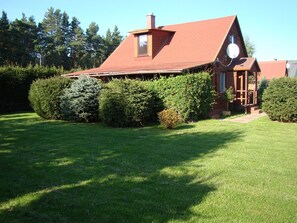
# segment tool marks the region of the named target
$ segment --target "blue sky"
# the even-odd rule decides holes
[[[175,24],[233,15],[237,14],[243,35],[248,35],[251,41],[255,44],[256,50],[255,56],[259,61],[276,59],[281,60],[290,60],[297,59],[297,15],[297,0],[268,1],[270,0],[213,0],[209,1],[191,0],[89,0],[0,0],[0,9],[5,11],[8,15],[9,20],[20,18],[23,12],[28,16],[34,15],[36,22],[41,22],[47,9],[51,7],[65,11],[71,17],[76,16],[79,20],[84,31],[91,22],[96,22],[100,27],[99,35],[105,34],[106,30],[117,25],[122,35],[127,36],[129,31],[146,27],[146,20],[145,15],[151,13],[156,15],[156,26]]]

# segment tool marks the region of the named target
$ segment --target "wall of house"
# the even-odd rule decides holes
[[[173,35],[173,33],[171,32],[162,31],[156,30],[152,30],[152,37],[153,35],[152,42],[152,57],[155,57],[161,50],[164,46],[169,44],[171,39],[172,39]]]
[[[219,53],[218,54],[218,58],[221,62],[222,64],[227,65],[231,62],[231,60],[228,56],[226,50],[228,46],[231,43],[229,38],[232,34],[234,37],[234,43],[238,45],[240,52],[239,51],[239,56],[236,58],[247,57],[247,54],[243,38],[240,29],[239,25],[237,20],[236,20],[228,33]],[[237,83],[236,85],[237,77],[237,73],[229,70],[228,68],[216,62],[213,66],[213,81],[216,91],[219,92],[220,79],[220,75],[221,71],[226,73],[225,80],[225,85],[228,89],[231,85],[235,91],[237,88]],[[214,108],[216,110],[225,110],[226,108],[226,103],[225,101],[221,99],[220,94],[216,101],[216,104]]]

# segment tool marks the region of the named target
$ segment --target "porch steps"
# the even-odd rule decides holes
[[[262,112],[262,110],[257,106],[251,106],[250,109],[250,114],[261,114]]]

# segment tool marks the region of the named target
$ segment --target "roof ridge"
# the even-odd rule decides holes
[[[172,26],[182,25],[189,24],[198,23],[207,22],[215,20],[220,20],[230,18],[232,17],[235,18],[238,16],[236,15],[230,15],[232,16],[227,16],[215,18],[207,19],[200,20],[188,22],[180,23],[173,24],[160,26],[156,27],[158,30],[158,28],[162,28]]]

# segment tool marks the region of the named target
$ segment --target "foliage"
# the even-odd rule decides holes
[[[88,77],[88,76],[81,75],[79,78],[72,83],[70,88],[65,89],[64,93],[61,97],[61,108],[63,116],[63,119],[75,121],[80,122],[92,122],[98,120],[98,111],[99,103],[98,98],[101,87],[100,86],[97,79]]]
[[[258,88],[258,96],[259,106],[262,107],[262,100],[264,92],[268,86],[268,81],[265,76],[264,76],[260,82]]]
[[[108,83],[102,91],[100,98],[100,107],[99,111],[101,118],[103,122],[110,126],[116,127],[137,126],[143,126],[147,122],[151,121],[156,117],[156,113],[160,111],[156,109],[155,102],[155,97],[153,92],[147,87],[145,83],[137,80],[123,79],[124,80],[115,79]]]
[[[86,32],[81,28],[79,20],[75,17],[70,20],[68,14],[58,9],[51,8],[47,10],[41,23],[37,25],[32,15],[28,19],[23,13],[22,18],[11,22],[8,19],[7,14],[3,11],[0,20],[0,66],[11,64],[15,64],[24,67],[30,64],[40,64],[46,66],[51,66],[62,67],[66,70],[82,68],[89,68],[98,67],[113,51],[121,42],[123,38],[116,25],[112,33],[109,28],[105,36],[98,35],[99,29],[97,24],[92,22]]]
[[[164,126],[166,128],[171,129],[175,128],[180,121],[180,118],[178,114],[175,110],[168,108],[170,109],[166,109],[158,113],[158,116],[160,124]]]
[[[33,81],[37,79],[47,78],[59,75],[63,73],[64,70],[53,67],[29,66],[24,68],[16,66],[4,66],[0,68],[0,112],[4,112],[21,111],[31,110],[30,105],[28,98],[30,86]]]
[[[227,103],[227,111],[229,111],[229,103],[233,101],[235,97],[234,91],[232,86],[228,87],[230,88],[227,88],[223,94],[223,101],[224,99]]]
[[[39,79],[33,82],[30,88],[29,95],[29,100],[34,111],[40,116],[46,119],[62,119],[62,112],[60,106],[61,100],[60,98],[64,91],[64,89],[68,88],[71,84],[72,80],[67,78],[59,77],[54,77],[46,79]]]
[[[248,35],[246,35],[244,39],[245,45],[247,51],[248,57],[253,57],[254,53],[256,52],[255,45],[250,39]]]
[[[283,122],[297,122],[297,78],[290,78],[284,77],[277,79],[272,79],[272,80],[266,90],[264,91],[263,98],[262,108],[268,115],[270,119]]]
[[[203,118],[206,118],[211,110],[214,103],[215,97],[215,93],[209,73],[203,72],[201,73],[185,75],[174,77],[167,78],[163,77],[158,80],[155,80],[154,84],[159,96],[164,102],[166,107],[175,109],[180,115],[183,120],[188,121],[196,121]]]

